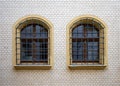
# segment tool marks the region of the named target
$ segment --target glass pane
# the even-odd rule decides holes
[[[47,57],[48,53],[48,46],[47,42],[38,42],[40,41],[36,42],[36,60],[40,60],[38,61],[42,60],[40,61],[46,61],[48,56]]]
[[[21,61],[32,61],[32,52],[30,51],[25,51],[21,52]]]
[[[36,25],[36,32],[37,36],[35,37],[43,38],[47,38],[48,37],[48,33],[46,29],[43,27],[39,25]]]
[[[99,51],[98,42],[88,42],[87,47],[88,45],[88,56],[87,60],[90,61],[98,61],[99,57]]]
[[[83,59],[83,51],[84,45],[83,47],[83,42],[73,42],[72,47],[72,57],[73,61],[82,61]]]
[[[21,38],[31,38],[32,34],[32,31],[33,27],[34,26],[30,25],[28,26],[23,29],[22,28],[21,34]]]
[[[85,28],[87,31],[87,37],[90,38],[94,37],[94,38],[98,37],[98,33],[99,33],[97,29],[93,26],[89,24],[85,26]]]
[[[38,38],[47,38],[48,36],[48,32],[45,28],[41,26],[36,24],[37,25],[29,25],[22,29],[21,34],[21,38],[35,38],[33,37]]]
[[[41,27],[40,28],[40,36],[44,38],[48,37],[48,32],[45,28]]]
[[[83,37],[83,31],[84,27],[85,26],[81,25],[77,27],[73,30],[72,35],[73,38],[78,38]]]

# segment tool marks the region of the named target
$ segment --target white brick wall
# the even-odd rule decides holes
[[[120,86],[120,55],[119,57],[120,51],[120,0],[0,0],[0,86]],[[67,70],[66,67],[66,26],[70,20],[77,16],[82,15],[84,14],[90,14],[95,15],[102,19],[108,26],[108,69],[102,70]],[[24,16],[31,14],[37,14],[45,17],[53,23],[54,27],[54,69],[52,70],[13,70],[12,67],[12,27],[15,22],[20,18]]]

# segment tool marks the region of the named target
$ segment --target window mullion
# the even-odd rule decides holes
[[[87,58],[87,47],[86,43],[87,35],[86,37],[87,33],[85,26],[84,27],[84,62],[86,62]]]

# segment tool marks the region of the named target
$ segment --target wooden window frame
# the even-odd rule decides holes
[[[87,35],[89,34],[85,32],[88,32],[85,30],[87,29],[83,27],[83,38],[76,38],[72,37],[71,40],[73,43],[73,41],[77,42],[81,41],[82,42],[86,41],[86,43],[89,39],[89,42],[93,42],[93,39],[95,43],[97,41],[99,44],[99,38],[94,38],[95,37],[90,38],[85,35]],[[84,42],[83,51],[83,56],[84,60],[82,61],[76,61],[72,60],[71,62],[73,62],[70,64],[75,63],[93,63],[91,62],[96,63],[100,62],[98,61],[86,61],[85,58],[87,58],[87,50],[88,52],[87,48],[87,44],[85,43]],[[74,29],[78,29],[77,27],[80,26],[81,24],[80,25],[76,25],[78,26],[72,29],[70,33],[75,35],[73,31]],[[97,34],[98,36],[99,37],[99,30]],[[73,51],[71,48],[71,50],[72,54],[73,53]],[[82,24],[83,26],[87,26],[84,24]],[[74,47],[72,47],[74,45],[72,45],[71,46],[72,49]],[[70,55],[72,56],[74,54]],[[99,49],[98,52],[99,54]],[[95,29],[97,29],[96,27]],[[69,43],[71,44],[72,44],[72,43]],[[93,29],[93,28],[92,27],[92,29]],[[77,32],[77,34],[78,34],[78,33]],[[81,34],[82,34],[82,33],[81,32]],[[92,33],[91,32],[91,34],[92,34]],[[98,47],[99,47],[99,46],[98,45]],[[77,53],[77,50],[76,51]]]
[[[22,40],[22,41],[24,40],[24,41],[27,41],[28,39],[31,40],[31,42],[38,41],[39,40],[40,41],[41,40],[41,41],[47,41],[47,45],[48,47],[47,47],[47,58],[48,60],[47,61],[34,61],[33,58],[36,58],[36,45],[34,43],[32,43],[32,48],[31,48],[32,50],[19,50],[19,52],[18,53],[22,53],[20,51],[31,51],[32,52],[32,55],[33,57],[32,57],[32,61],[27,61],[26,59],[25,61],[19,60],[20,62],[19,62],[22,65],[22,62],[24,64],[26,63],[26,66],[28,62],[29,64],[31,63],[31,64],[36,64],[37,63],[37,64],[39,63],[39,64],[43,64],[44,65],[44,64],[49,64],[49,60],[50,60],[50,58],[48,58],[49,57],[49,51],[51,51],[49,50],[49,29],[47,30],[47,35],[48,35],[48,37],[47,38],[37,38],[35,36],[36,35],[36,28],[35,27],[36,25],[42,26],[40,24],[35,24],[35,23],[31,24],[32,25],[33,31],[30,33],[33,34],[33,37],[35,37],[35,38],[22,38],[20,40]],[[25,33],[21,33],[21,31],[18,34],[21,34],[22,35],[22,34],[28,34],[25,32]],[[25,28],[22,29],[22,30],[24,29],[30,25],[26,25]],[[47,28],[44,28],[44,26],[43,26],[44,30]],[[26,45],[25,43],[27,43],[25,42],[24,44]],[[38,35],[38,32],[37,32]],[[20,43],[21,44],[22,42]],[[22,49],[22,48],[19,48]],[[22,57],[20,56],[20,57]],[[27,22],[27,21],[26,21]],[[19,37],[20,38],[20,37]],[[18,49],[17,50],[18,50]],[[40,50],[41,51],[41,50]],[[21,54],[20,54],[21,55]]]
[[[108,61],[107,57],[108,59],[107,52],[107,26],[102,20],[97,17],[93,15],[84,15],[76,17],[69,22],[67,26],[67,32],[66,37],[67,35],[67,42],[66,40],[67,44],[66,51],[67,52],[66,57],[67,55],[67,64],[69,69],[86,69],[84,70],[89,69],[103,69],[107,68]],[[71,34],[73,28],[80,24],[81,20],[85,20],[84,19],[94,20],[92,21],[99,23],[103,29],[104,32],[103,37],[104,35],[104,40],[102,40],[104,43],[104,52],[103,50],[104,54],[105,55],[101,55],[99,56],[100,58],[104,57],[103,60],[100,65],[96,64],[83,64],[85,63],[81,64],[77,63],[79,64],[71,64],[71,60],[72,58],[70,54],[71,52],[72,54],[71,49],[72,49],[71,45],[70,45],[72,41],[70,40]],[[82,23],[85,23],[85,21],[82,21]],[[100,55],[101,50],[99,53]],[[96,27],[98,27],[97,24]],[[100,31],[102,31],[101,28]],[[101,40],[100,41],[101,43]]]
[[[12,43],[13,47],[12,54],[13,52],[13,65],[14,69],[18,69],[22,70],[20,69],[24,70],[28,70],[31,69],[29,70],[47,69],[52,69],[53,67],[53,26],[51,22],[45,18],[41,16],[37,15],[28,15],[24,17],[23,17],[16,22],[13,26],[13,36],[12,41],[13,39]],[[20,47],[19,43],[17,46],[16,43],[17,42],[20,42],[20,40],[18,40],[16,41],[16,37],[20,37],[20,34],[16,34],[16,32],[20,33],[22,28],[27,24],[31,24],[33,22],[38,24],[44,25],[45,28],[49,29],[48,32],[49,30],[48,34],[49,32],[49,39],[48,43],[49,41],[49,47],[48,45],[49,49],[48,47],[49,51],[48,49],[49,54],[48,58],[49,60],[49,64],[45,64],[44,65],[42,64],[35,63],[35,64],[28,63],[26,66],[26,63],[21,65],[19,62],[19,65],[16,61],[16,59],[20,58],[20,56],[16,56],[16,52],[17,53],[19,52],[20,54],[20,51],[16,51],[16,48],[20,48]]]

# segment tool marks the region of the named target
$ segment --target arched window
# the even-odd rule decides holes
[[[41,63],[39,64],[43,63],[48,64],[48,44],[49,46],[48,42],[48,38],[49,40],[48,35],[48,31],[45,27],[40,25],[41,24],[30,24],[26,26],[21,30],[20,34],[21,38],[20,36],[21,43],[20,41],[21,46],[20,55],[21,53],[20,57],[21,56],[20,58],[21,64],[24,63]],[[18,37],[17,39],[19,39]]]
[[[26,69],[37,69],[35,68],[39,69],[39,68],[43,69],[47,69],[51,68],[52,52],[51,54],[52,50],[52,34],[53,36],[52,30],[52,26],[44,19],[40,17],[41,18],[37,17],[27,17],[27,19],[25,18],[23,22],[23,20],[17,25],[16,26],[18,27],[15,27],[14,31],[13,35],[14,33],[13,43],[14,43],[13,47],[14,45],[14,50],[13,54],[16,56],[13,56],[15,60],[14,59],[14,64],[15,68],[19,68],[17,69],[24,67]]]
[[[72,68],[76,68],[74,67],[80,68],[84,67],[83,68],[87,67],[95,69],[93,68],[97,67],[100,68],[104,68],[106,65],[106,35],[105,26],[98,20],[94,18],[90,17],[85,17],[81,18],[77,18],[80,19],[76,22],[75,22],[69,26],[68,30],[70,31],[67,34],[69,33],[69,40],[68,38],[69,45],[68,50],[69,48],[69,52],[68,54],[69,58],[68,62],[69,60],[69,67]]]
[[[81,24],[79,25],[72,30],[72,39],[71,37],[72,43],[72,63],[80,63],[84,62],[85,64],[85,62],[90,63],[99,63],[99,30],[96,28],[95,27],[93,24]],[[103,39],[103,38],[104,37],[100,38]],[[102,45],[103,47],[103,44]]]

